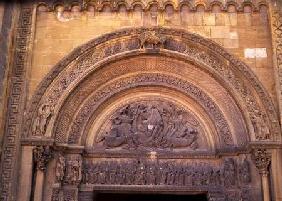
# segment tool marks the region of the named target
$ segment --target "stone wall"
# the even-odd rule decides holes
[[[187,5],[173,4],[161,5],[155,4],[143,8],[142,5],[136,5],[129,8],[128,5],[119,5],[114,8],[107,4],[103,5],[98,8],[93,5],[83,9],[78,5],[69,6],[57,5],[52,5],[52,9],[43,4],[38,6],[35,29],[34,44],[31,69],[31,76],[29,88],[29,97],[31,97],[38,84],[54,65],[75,48],[84,43],[103,34],[127,27],[152,26],[161,26],[184,29],[211,39],[223,46],[230,52],[238,57],[250,66],[270,93],[272,97],[275,97],[275,92],[274,79],[268,79],[274,77],[272,65],[272,55],[271,36],[267,6],[262,4],[255,7],[253,4],[240,5],[240,9],[232,4],[228,5],[210,5],[209,8],[205,5],[194,5],[194,7]]]

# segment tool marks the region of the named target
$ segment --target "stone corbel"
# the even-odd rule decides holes
[[[261,175],[262,186],[263,194],[263,201],[270,201],[271,199],[270,193],[269,176],[269,168],[271,161],[271,154],[267,149],[263,148],[258,148],[260,149],[253,149],[253,156],[252,154],[253,161],[258,170],[260,175]]]
[[[47,168],[48,162],[52,159],[53,153],[51,148],[49,147],[51,146],[38,146],[33,149],[33,156],[34,162],[36,166],[35,183],[34,196],[34,200],[42,200],[43,193],[43,189],[45,172]]]

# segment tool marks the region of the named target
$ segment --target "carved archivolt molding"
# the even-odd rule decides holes
[[[38,116],[41,105],[46,104],[54,107],[54,115],[50,114],[49,117],[55,119],[61,105],[72,89],[91,72],[108,62],[123,58],[123,55],[156,54],[172,55],[183,59],[187,59],[196,63],[218,79],[233,93],[235,97],[240,97],[237,101],[246,111],[257,140],[279,140],[280,131],[276,112],[273,104],[268,94],[256,77],[247,65],[232,56],[214,42],[203,38],[197,35],[188,33],[182,30],[169,29],[163,28],[136,28],[132,29],[126,29],[102,36],[86,44],[72,52],[68,57],[56,65],[54,69],[50,72],[42,82],[32,100],[27,118],[24,135],[36,136],[37,133],[32,132],[31,128]],[[155,32],[155,36],[160,36],[166,39],[162,42],[157,41],[156,45],[150,46],[155,42],[146,38],[147,46],[143,49],[141,48],[142,34],[149,31]],[[47,129],[53,125],[44,125]]]
[[[234,144],[229,126],[224,116],[218,107],[208,95],[200,89],[188,82],[175,77],[172,77],[168,75],[158,74],[152,74],[149,73],[145,74],[140,74],[133,76],[128,77],[114,82],[104,87],[99,90],[91,97],[89,99],[77,113],[71,125],[69,125],[71,129],[68,138],[68,143],[73,144],[78,143],[80,138],[84,133],[84,129],[93,113],[98,107],[102,102],[101,100],[107,99],[117,93],[127,89],[132,88],[143,86],[164,86],[172,88],[177,90],[185,94],[195,100],[206,112],[212,120],[219,136],[222,141],[223,145],[229,145]],[[57,142],[64,142],[65,134],[65,130],[61,130],[61,126],[57,126],[55,133],[55,138]],[[58,123],[65,124],[64,122],[60,122]]]

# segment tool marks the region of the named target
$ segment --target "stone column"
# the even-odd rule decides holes
[[[253,160],[256,166],[259,171],[259,173],[261,176],[262,187],[263,193],[263,201],[270,201],[271,199],[270,191],[269,178],[269,173],[268,169],[271,161],[271,154],[265,149],[254,149],[253,152]]]
[[[32,155],[34,147],[32,146],[22,146],[21,159],[21,164],[20,177],[19,184],[20,188],[19,189],[17,201],[30,201],[31,190],[32,184],[32,177],[33,163],[33,159]]]
[[[52,152],[49,146],[37,146],[33,151],[34,161],[36,165],[36,175],[35,184],[34,197],[34,201],[41,201],[43,197],[42,198],[43,194],[44,178],[46,168],[49,161],[52,157]]]

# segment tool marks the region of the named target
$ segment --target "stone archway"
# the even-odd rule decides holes
[[[268,143],[280,141],[280,131],[276,113],[271,100],[256,77],[248,67],[216,44],[199,36],[182,31],[162,28],[139,28],[122,30],[96,39],[77,49],[57,65],[43,81],[39,87],[30,104],[23,136],[25,141],[46,145],[51,143],[55,158],[46,168],[47,161],[44,156],[49,155],[50,150],[43,147],[35,148],[35,160],[39,169],[36,176],[35,196],[44,197],[49,200],[67,199],[71,196],[75,200],[93,200],[93,190],[146,191],[153,187],[157,191],[206,192],[210,200],[261,200],[261,181],[254,167],[263,164],[259,161],[254,166],[251,162],[250,146],[253,142]],[[257,158],[270,157],[261,149],[257,154]],[[44,182],[44,174],[40,171],[46,169],[47,176]],[[268,186],[266,177],[263,183],[265,190]],[[268,159],[263,168],[267,168],[269,164]]]

